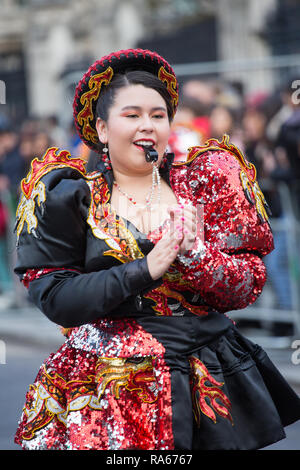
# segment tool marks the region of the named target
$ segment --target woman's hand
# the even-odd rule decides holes
[[[148,269],[153,280],[156,280],[163,276],[170,266],[174,261],[176,257],[179,252],[182,241],[184,237],[182,229],[174,230],[172,226],[170,226],[169,229],[157,243],[147,256]]]
[[[175,230],[183,232],[183,238],[180,244],[179,253],[183,254],[187,251],[192,249],[194,245],[196,240],[197,230],[197,211],[196,207],[186,204],[188,205],[179,205],[171,206],[167,209],[170,215],[171,222],[171,226]]]
[[[173,262],[178,254],[183,254],[187,251],[192,249],[195,244],[197,233],[197,223],[198,225],[197,209],[191,205],[175,205],[168,208],[168,212],[170,216],[170,224],[168,232],[166,232],[147,256],[148,267],[151,277],[155,280],[161,277],[168,269]]]

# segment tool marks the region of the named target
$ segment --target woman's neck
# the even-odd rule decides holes
[[[144,192],[145,191],[149,191],[149,187],[151,187],[152,183],[152,172],[145,174],[139,174],[133,175],[124,173],[120,171],[114,169],[114,179],[119,186],[125,190],[128,190],[128,192],[140,191]]]

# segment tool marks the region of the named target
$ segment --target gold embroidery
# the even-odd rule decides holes
[[[19,203],[17,208],[16,215],[17,220],[16,223],[17,243],[18,243],[20,235],[23,229],[25,222],[27,223],[27,231],[29,234],[33,234],[37,239],[38,237],[36,230],[38,222],[35,214],[35,210],[36,198],[37,200],[38,206],[43,208],[46,198],[45,189],[45,185],[40,181],[37,186],[31,192],[31,196],[28,200],[25,195],[22,195]]]
[[[113,69],[109,66],[104,72],[91,76],[88,83],[89,90],[82,95],[79,102],[83,105],[83,109],[78,113],[77,118],[79,125],[83,126],[82,131],[83,136],[89,141],[95,144],[99,143],[98,135],[95,128],[93,127],[94,115],[92,107],[93,101],[97,101],[101,88],[103,84],[108,85],[113,77]]]
[[[98,393],[98,401],[102,397],[107,387],[111,384],[114,396],[118,399],[120,398],[120,387],[123,387],[129,391],[135,391],[142,401],[146,403],[154,403],[157,399],[153,385],[155,379],[153,370],[152,357],[138,358],[136,360],[123,358],[109,358],[101,357],[98,362],[96,368],[96,380],[98,383],[97,389]]]
[[[161,66],[158,73],[158,77],[161,81],[165,83],[168,91],[172,99],[173,103],[173,108],[176,109],[178,102],[178,94],[176,90],[177,88],[177,82],[176,77],[172,74],[167,72],[165,68]]]
[[[185,308],[196,315],[207,315],[208,313],[209,307],[205,306],[198,306],[190,304],[181,293],[174,290],[165,283],[164,284],[144,295],[145,298],[149,298],[155,302],[155,306],[151,307],[157,312],[157,315],[173,316],[173,312],[170,308],[168,304],[168,297],[177,300],[183,308]]]
[[[27,177],[21,181],[21,186],[22,194],[16,212],[16,224],[15,228],[17,235],[17,244],[25,222],[27,225],[27,231],[38,239],[37,228],[38,222],[35,213],[36,200],[43,214],[44,206],[46,199],[46,191],[44,183],[40,181],[42,177],[54,169],[70,167],[77,170],[85,177],[85,162],[79,158],[70,158],[70,152],[63,150],[57,154],[58,148],[56,147],[50,147],[45,153],[42,159],[40,160],[36,158],[31,162],[31,167]]]
[[[60,422],[66,426],[69,412],[80,410],[87,406],[93,409],[102,409],[102,408],[95,395],[96,388],[95,375],[89,375],[86,380],[72,380],[68,382],[61,376],[57,373],[49,374],[44,366],[38,383],[30,386],[29,391],[26,396],[26,402],[23,411],[27,419],[22,436],[26,441],[34,438],[36,432],[50,423],[55,417]]]
[[[56,373],[48,373],[44,365],[38,383],[31,385],[26,397],[26,402],[23,410],[26,420],[22,436],[26,441],[34,438],[36,432],[46,426],[55,418],[66,426],[68,414],[72,411],[80,410],[87,406],[93,409],[102,410],[101,398],[108,387],[112,384],[112,392],[117,400],[120,396],[120,387],[123,387],[130,392],[134,392],[142,402],[151,404],[157,401],[158,392],[153,369],[153,358],[148,356],[140,358],[111,358],[101,357],[97,362],[94,374],[89,374],[85,380],[77,379],[68,381]]]
[[[34,188],[40,179],[46,174],[53,169],[68,167],[74,168],[78,171],[84,176],[86,172],[85,167],[86,162],[79,158],[70,158],[70,153],[65,150],[60,151],[57,155],[58,147],[50,147],[45,153],[41,160],[35,158],[31,163],[31,168],[26,178],[21,181],[21,188],[24,195],[29,198]]]
[[[196,315],[208,315],[209,307],[203,305],[199,306],[189,303],[179,291],[184,291],[182,292],[190,291],[194,293],[190,286],[190,283],[182,278],[182,274],[170,267],[163,277],[163,284],[144,295],[144,297],[150,299],[155,302],[155,306],[152,306],[153,310],[159,315],[166,316],[173,316],[174,314],[168,303],[168,299],[172,298],[178,302],[182,307],[187,309],[192,313]]]
[[[116,214],[111,208],[109,203],[110,195],[107,183],[102,175],[92,181],[87,181],[91,191],[91,202],[87,221],[90,226],[95,237],[104,240],[110,249],[103,253],[104,256],[112,256],[123,263],[145,257],[138,246],[137,242],[132,233],[126,227],[122,218],[117,219]]]
[[[270,214],[269,207],[265,199],[264,195],[259,186],[257,182],[258,181],[255,181],[252,187],[253,192],[255,197],[255,202],[258,213],[260,218],[262,222],[267,221],[268,221],[269,217],[268,215]]]
[[[216,416],[215,412],[220,416],[229,420],[233,426],[233,421],[230,412],[231,408],[231,404],[228,398],[221,389],[224,383],[216,381],[210,374],[204,364],[198,358],[191,356],[189,360],[192,371],[191,378],[192,397],[194,414],[197,425],[200,426],[200,420],[201,412],[210,418],[216,424]],[[210,407],[206,401],[206,398],[209,400]],[[222,405],[216,401],[219,400],[222,404]]]

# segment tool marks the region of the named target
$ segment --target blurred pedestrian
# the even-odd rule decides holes
[[[57,116],[53,115],[45,119],[45,130],[48,136],[52,143],[55,143],[56,146],[62,148],[66,148],[67,144],[67,136],[65,131],[59,123],[59,120]]]
[[[0,130],[0,141],[1,145],[0,158],[0,174],[3,180],[5,177],[7,180],[7,190],[12,192],[13,196],[17,192],[21,179],[25,174],[24,166],[22,160],[20,156],[19,147],[19,139],[17,131],[10,125],[7,128]]]
[[[0,292],[5,293],[10,292],[12,285],[12,276],[13,278],[10,248],[11,231],[12,221],[13,220],[17,202],[17,194],[21,178],[23,174],[23,168],[18,149],[18,135],[7,119],[4,125],[0,129]]]
[[[203,114],[208,115],[213,107],[216,103],[217,93],[217,87],[216,83],[212,80],[191,79],[182,84],[182,97],[188,98],[196,102],[201,106],[203,110]]]
[[[288,159],[291,165],[293,177],[299,179],[300,177],[300,100],[297,94],[295,94],[295,88],[292,86],[295,80],[291,79],[282,91],[283,107],[286,111],[281,123],[276,140],[276,146],[284,148],[286,151]]]
[[[275,219],[282,225],[282,229],[273,230],[275,248],[265,259],[270,284],[273,290],[274,302],[273,307],[284,310],[290,310],[293,306],[293,300],[291,286],[291,276],[289,263],[287,223],[285,223],[286,217],[285,208],[278,185],[281,182],[286,182],[290,180],[291,166],[283,149],[276,147],[276,143],[271,140],[267,131],[269,123],[264,101],[268,98],[263,95],[258,98],[256,94],[256,100],[248,100],[247,105],[243,117],[243,123],[245,146],[245,152],[250,162],[254,163],[257,169],[260,181],[264,189],[264,193],[270,207],[272,214],[271,220]],[[274,323],[271,327],[272,333],[281,336],[292,334],[293,328],[285,323],[279,322]]]
[[[187,96],[183,96],[179,103],[177,112],[171,126],[171,131],[168,143],[169,145],[169,150],[174,153],[174,161],[185,161],[187,157],[189,147],[194,146],[199,146],[204,144],[210,135],[210,121],[209,116],[206,115],[206,110],[199,101]]]
[[[234,110],[226,106],[220,105],[215,105],[212,109],[209,116],[210,118],[210,128],[211,136],[218,139],[222,139],[223,135],[225,134],[229,135],[232,141],[236,143],[234,139],[234,135],[237,127],[237,122]]]

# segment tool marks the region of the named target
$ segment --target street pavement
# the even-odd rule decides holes
[[[31,306],[25,306],[24,308],[12,309],[0,309],[0,341],[3,336],[8,339],[12,339],[21,343],[24,343],[36,345],[61,345],[64,340],[64,337],[60,331],[60,327],[52,322],[37,309]]]
[[[33,381],[41,364],[51,352],[55,351],[64,342],[64,338],[58,326],[50,321],[37,309],[28,303],[22,308],[0,307],[0,411],[1,415],[0,426],[0,450],[9,450],[18,448],[13,442],[13,436],[21,411],[29,384]],[[300,338],[290,338],[284,343],[277,342],[279,347],[274,347],[277,343],[271,343],[268,336],[263,336],[264,332],[242,331],[249,338],[262,345],[282,374],[300,396]],[[286,428],[287,438],[265,449],[300,450],[300,421]]]

